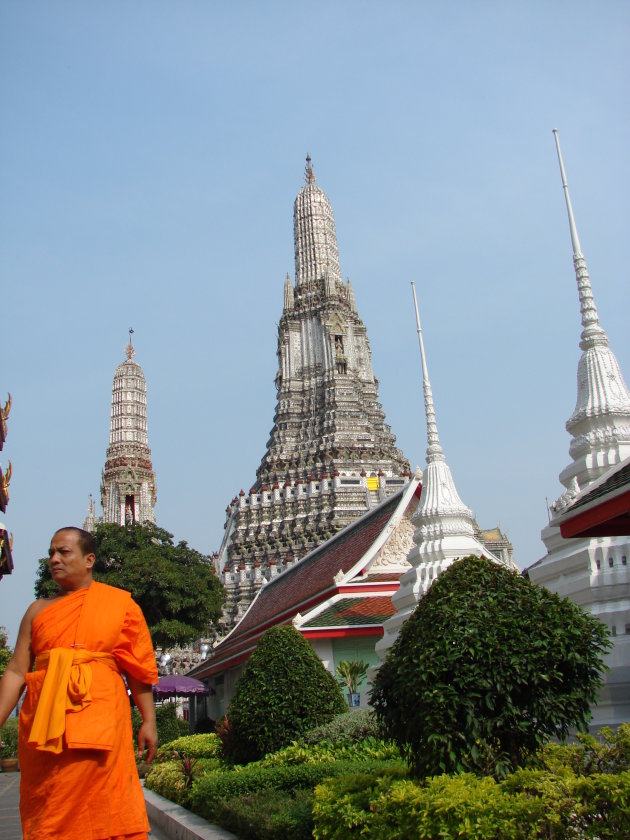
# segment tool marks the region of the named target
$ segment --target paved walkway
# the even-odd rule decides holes
[[[19,815],[19,788],[20,774],[16,772],[0,773],[0,840],[22,840],[22,834]]]
[[[150,791],[145,790],[145,796],[150,823],[152,827],[150,836],[151,840],[236,840],[235,835],[217,826],[212,825],[199,817]],[[0,773],[0,840],[22,840],[19,813],[19,788],[20,774],[15,772],[9,773]]]

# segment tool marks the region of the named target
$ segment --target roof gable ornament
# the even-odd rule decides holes
[[[10,392],[8,392],[7,400],[4,407],[0,409],[0,416],[5,422],[8,418],[10,413],[12,402],[12,398]]]

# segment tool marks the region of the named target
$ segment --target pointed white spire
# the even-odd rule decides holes
[[[570,197],[557,129],[553,130],[569,221],[570,232],[573,250],[573,256],[579,295],[583,329],[580,346],[584,350],[596,344],[608,346],[608,337],[599,324],[599,319],[592,292],[589,275],[585,259],[582,253]]]
[[[427,428],[427,462],[431,461],[440,460],[444,461],[445,457],[439,440],[431,386],[427,367],[419,312],[415,287],[413,280],[411,283],[414,302],[417,330],[421,359],[423,383],[423,390]]]
[[[470,555],[485,557],[502,563],[475,538],[472,512],[463,502],[459,496],[439,439],[431,386],[429,378],[415,287],[412,281],[412,287],[421,360],[427,431],[427,465],[423,474],[420,501],[411,521],[415,524],[414,545],[407,558],[412,567],[401,577],[399,590],[392,596],[392,603],[398,612],[384,623],[384,637],[376,644],[376,650],[383,659],[395,640],[404,621],[412,613],[421,597],[427,592],[435,579],[454,562]],[[516,569],[513,563],[505,562],[509,567]]]
[[[573,438],[569,450],[573,460],[560,475],[560,479],[568,491],[561,496],[553,506],[558,512],[571,498],[576,477],[580,488],[584,488],[610,466],[620,461],[630,449],[630,395],[614,353],[610,350],[608,336],[600,324],[585,258],[582,252],[573,211],[557,129],[553,131],[567,209],[581,313],[582,330],[580,344],[583,353],[578,364],[578,392],[575,410],[565,426]]]

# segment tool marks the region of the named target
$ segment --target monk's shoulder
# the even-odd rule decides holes
[[[44,609],[56,601],[61,599],[59,595],[58,597],[38,599],[30,604],[26,611],[24,618],[31,621]]]
[[[127,590],[121,587],[116,587],[109,584],[104,583],[100,581],[93,580],[91,585],[104,591],[106,590],[113,593],[113,594],[122,593],[126,595],[132,594]]]
[[[119,587],[115,587],[101,582],[93,581],[91,585],[96,589],[100,597],[125,603],[133,598],[131,594],[128,590]]]

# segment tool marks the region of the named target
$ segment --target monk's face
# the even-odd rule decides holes
[[[61,530],[54,535],[49,548],[49,568],[53,579],[64,591],[73,591],[88,586],[92,579],[92,570],[95,560],[94,554],[84,554],[78,540],[79,535],[75,532],[70,530]]]

